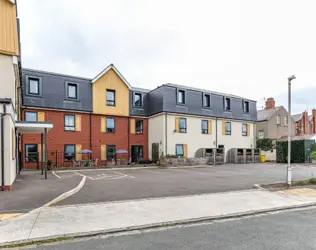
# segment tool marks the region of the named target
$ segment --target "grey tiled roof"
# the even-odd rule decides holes
[[[302,113],[298,113],[300,114],[296,114],[292,115],[293,120],[296,122],[300,120],[302,115]]]
[[[255,102],[257,102],[256,100],[248,99],[250,98],[245,98],[240,96],[224,93],[217,92],[209,90],[203,89],[181,85],[171,83],[167,83],[162,85],[169,86],[177,88],[181,88],[195,91],[208,93],[215,94],[223,96],[225,96],[240,99],[247,100]]]
[[[263,121],[268,120],[272,117],[275,112],[279,110],[280,107],[274,107],[276,108],[268,109],[258,110],[257,113],[257,121]]]

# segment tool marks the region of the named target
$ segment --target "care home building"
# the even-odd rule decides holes
[[[29,122],[50,122],[55,126],[48,132],[47,150],[49,159],[57,166],[71,166],[77,161],[81,161],[83,156],[80,152],[85,149],[92,150],[92,159],[98,159],[98,165],[104,165],[115,164],[118,159],[125,163],[129,161],[136,162],[148,160],[148,124],[145,109],[147,105],[146,90],[134,88],[128,83],[114,65],[110,65],[92,79],[30,69],[22,69],[23,95],[22,120]],[[39,168],[39,164],[42,160],[41,158],[40,135],[29,134],[22,136],[24,168]]]
[[[98,165],[105,165],[116,164],[118,160],[128,163],[154,161],[158,160],[161,155],[176,155],[180,157],[194,157],[199,149],[223,148],[227,151],[231,148],[255,148],[255,123],[257,114],[255,101],[227,94],[222,94],[206,90],[202,90],[173,84],[164,84],[153,90],[142,89],[131,86],[115,66],[111,64],[92,79],[30,69],[22,69],[23,95],[22,119],[27,122],[51,122],[53,127],[48,134],[47,143],[48,159],[58,166],[74,165],[74,162],[82,160],[81,150],[85,149],[92,150],[92,159],[97,159]],[[22,136],[23,168],[39,168],[41,157],[40,135],[27,134]]]
[[[256,102],[252,100],[231,95],[225,94],[173,84],[164,84],[149,93],[150,106],[149,123],[149,130],[148,134],[149,140],[149,156],[153,156],[153,144],[159,145],[159,155],[172,155],[188,157],[195,157],[200,149],[224,148],[226,152],[230,149],[235,148],[255,148],[255,122],[257,117]]]

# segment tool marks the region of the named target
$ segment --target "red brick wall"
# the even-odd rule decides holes
[[[48,149],[48,159],[52,160],[54,165],[56,161],[56,151],[58,152],[57,157],[58,165],[72,165],[73,163],[63,162],[64,144],[81,144],[83,149],[90,149],[90,114],[81,113],[81,132],[64,131],[64,114],[79,114],[79,113],[71,112],[47,110],[25,109],[22,112],[22,118],[24,121],[24,114],[26,111],[41,112],[45,112],[45,121],[52,122],[54,127],[48,133],[47,139]],[[92,135],[91,139],[92,147],[92,158],[98,159],[98,165],[111,164],[101,160],[101,145],[115,145],[117,150],[121,149],[122,150],[131,151],[131,145],[143,145],[144,151],[144,160],[148,160],[148,120],[143,118],[143,134],[130,134],[130,129],[128,125],[128,117],[106,116],[115,118],[115,133],[109,133],[101,132],[101,115],[96,115],[91,115],[92,123]],[[40,135],[23,134],[22,141],[23,162],[25,158],[24,154],[25,144],[40,144],[41,142]],[[41,167],[36,163],[25,163],[24,168],[36,168]],[[127,154],[118,155],[119,158],[129,159]],[[130,145],[128,147],[128,140]]]
[[[57,111],[47,110],[24,109],[22,113],[22,118],[24,121],[24,115],[26,111],[45,112],[45,122],[53,122],[53,129],[49,130],[47,137],[47,141],[48,159],[51,159],[54,163],[56,160],[56,152],[53,151],[58,151],[57,155],[58,161],[62,161],[63,157],[62,152],[64,152],[64,144],[81,144],[83,149],[90,149],[90,114],[80,113],[81,117],[81,131],[64,131],[64,115],[69,114],[79,114],[72,112]],[[40,135],[24,134],[22,137],[23,153],[25,149],[25,144],[41,144],[41,139]],[[25,168],[37,168],[37,163],[25,163]],[[68,163],[60,162],[61,164],[72,165],[72,163]],[[23,155],[23,159],[25,159],[24,154]]]
[[[117,150],[124,150],[128,151],[128,117],[123,117],[105,116],[108,117],[115,118],[115,133],[109,133],[101,132],[101,115],[92,115],[92,146],[93,144],[92,150],[93,152],[92,157],[98,159],[100,165],[106,164],[106,161],[101,161],[101,145],[115,145]],[[128,160],[128,154],[124,154],[119,156]]]
[[[143,134],[131,134],[130,137],[130,145],[143,145],[144,154],[143,156],[144,160],[148,160],[148,119],[132,118],[138,120],[143,120]]]

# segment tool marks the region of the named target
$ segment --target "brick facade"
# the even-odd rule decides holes
[[[301,117],[300,120],[296,121],[296,136],[299,136],[316,134],[316,128],[315,124],[316,120],[316,111],[314,108],[312,111],[312,115],[309,116],[307,111],[305,111],[303,112]]]
[[[22,116],[23,121],[25,118],[25,112],[45,112],[45,122],[52,122],[54,127],[48,132],[47,141],[48,159],[52,160],[54,166],[57,162],[59,166],[69,166],[73,165],[73,162],[64,162],[63,157],[64,148],[65,144],[80,144],[82,149],[92,149],[92,159],[98,159],[98,165],[108,165],[112,163],[105,160],[101,160],[101,145],[115,145],[116,150],[126,150],[130,153],[118,155],[119,158],[124,158],[127,162],[131,154],[131,145],[142,145],[144,150],[143,157],[144,160],[148,160],[148,122],[146,118],[141,118],[143,121],[143,134],[131,134],[129,126],[130,117],[107,116],[115,119],[115,132],[111,133],[101,132],[101,117],[105,117],[103,116],[94,114],[62,111],[35,109],[23,109]],[[40,163],[35,163],[25,162],[25,144],[41,144],[41,135],[24,134],[21,140],[22,146],[23,168],[40,168]],[[64,115],[81,115],[81,131],[65,131],[64,126]],[[91,120],[91,131],[90,128],[90,118]]]

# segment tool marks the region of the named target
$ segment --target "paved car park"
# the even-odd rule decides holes
[[[286,174],[286,166],[278,164],[248,164],[244,165],[228,164],[213,167],[209,166],[198,168],[171,168],[163,169],[159,168],[143,169],[121,169],[111,170],[111,169],[56,171],[54,176],[59,180],[63,180],[70,182],[75,178],[86,176],[87,178],[85,184],[80,191],[55,205],[64,205],[81,204],[135,199],[174,196],[189,195],[250,189],[255,184],[266,184],[276,182],[284,181]],[[293,169],[293,179],[296,180],[309,178],[316,175],[316,168],[308,166],[295,166]]]

